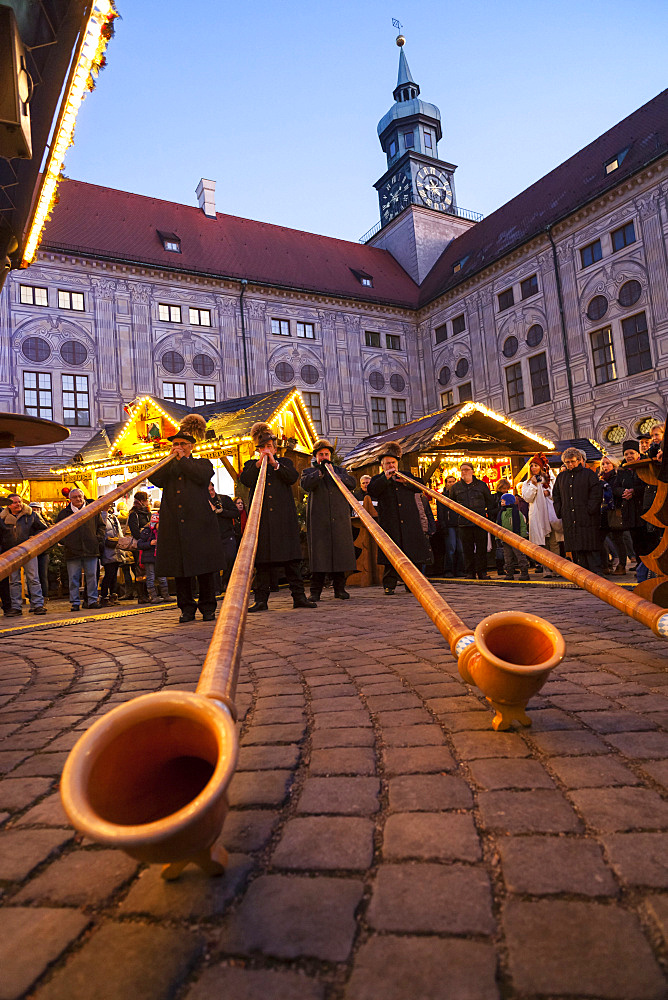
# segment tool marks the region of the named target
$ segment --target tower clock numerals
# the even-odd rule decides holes
[[[400,172],[390,177],[381,190],[381,195],[380,199],[382,220],[386,222],[396,216],[411,202],[411,184],[407,174]]]
[[[450,208],[453,200],[452,189],[448,177],[444,172],[433,167],[424,165],[418,171],[416,177],[416,188],[421,200],[427,207],[444,212]]]

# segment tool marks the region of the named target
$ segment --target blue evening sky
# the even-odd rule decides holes
[[[386,169],[375,126],[392,104],[399,56],[392,16],[403,22],[408,62],[424,99],[440,107],[444,133],[438,157],[458,165],[455,181],[458,204],[488,214],[665,88],[668,5],[664,0],[576,0],[515,0],[505,4],[471,0],[464,4],[409,0],[341,0],[337,3],[297,0],[287,3],[224,4],[203,0],[187,5],[169,0],[117,0],[121,17],[107,54],[108,66],[80,110],[73,148],[68,153],[64,169],[69,177],[182,203],[196,204],[194,190],[201,176],[217,181],[216,210],[355,241],[379,219],[374,183]]]

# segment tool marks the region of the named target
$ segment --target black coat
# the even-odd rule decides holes
[[[377,510],[379,523],[382,528],[414,563],[421,564],[428,562],[431,558],[430,546],[423,531],[415,497],[420,491],[418,487],[386,477],[384,472],[372,477],[368,487],[368,495],[378,502]],[[379,547],[378,562],[382,565],[388,565],[389,561]]]
[[[437,512],[436,516],[438,527],[446,531],[451,527],[457,528],[459,521],[459,515],[448,507],[441,503],[437,503]],[[451,493],[451,489],[444,488],[441,494],[449,499],[453,499]]]
[[[297,516],[292,486],[298,480],[298,474],[291,460],[286,457],[275,456],[280,466],[275,470],[270,463],[267,468],[267,475],[262,508],[256,557],[256,563],[274,563],[282,565],[286,562],[302,559],[299,522]],[[259,475],[255,459],[250,459],[244,466],[239,478],[240,482],[251,490],[251,501]]]
[[[351,520],[351,507],[326,470],[316,465],[301,473],[300,486],[308,494],[306,519],[310,570],[319,573],[352,572],[357,568],[353,542]],[[332,466],[333,470],[350,491],[355,485],[355,479],[340,467]]]
[[[215,515],[209,503],[208,485],[214,474],[213,466],[208,459],[188,457],[179,459],[174,457],[166,466],[149,477],[151,482],[163,490],[160,511],[156,565],[156,576],[191,577],[221,570],[226,562]]]
[[[645,491],[645,485],[634,470],[628,466],[621,466],[618,470],[612,486],[612,491],[616,507],[621,507],[622,517],[622,530],[628,530],[643,527],[645,523],[642,518],[643,503]],[[622,493],[629,489],[633,490],[633,496],[629,498],[623,498]]]
[[[241,512],[236,506],[233,500],[229,496],[216,494],[215,498],[210,498],[210,502],[214,504],[214,512],[218,525],[220,536],[223,541],[227,541],[236,538],[235,521],[241,521]]]
[[[496,504],[487,484],[473,476],[470,484],[465,483],[463,479],[456,482],[451,489],[449,498],[479,515],[494,519],[496,512]],[[474,527],[473,523],[462,515],[454,515],[458,518],[457,527]]]
[[[143,530],[150,521],[151,517],[151,511],[146,507],[134,504],[128,515],[128,528],[133,538],[138,541]]]
[[[106,536],[106,524],[99,513],[82,523],[63,539],[62,543],[66,560],[100,557],[100,547]],[[60,511],[55,520],[57,524],[78,511],[69,504]]]
[[[553,490],[553,499],[556,516],[562,520],[563,525],[565,549],[570,552],[599,550],[601,544],[600,523],[603,485],[596,474],[584,466],[580,465],[572,470],[564,470],[557,476]]]

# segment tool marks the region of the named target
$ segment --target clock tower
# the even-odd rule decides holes
[[[371,245],[387,249],[419,284],[449,243],[478,220],[476,213],[462,211],[457,207],[454,188],[455,165],[438,158],[438,143],[442,138],[441,116],[437,107],[420,99],[420,87],[413,79],[404,51],[405,37],[400,35],[395,39],[400,49],[397,85],[393,93],[395,102],[378,124],[379,141],[387,159],[387,169],[374,186],[378,192],[380,213],[380,229],[367,242]]]

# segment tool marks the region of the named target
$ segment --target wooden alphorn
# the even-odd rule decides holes
[[[561,662],[565,653],[565,644],[561,633],[549,622],[528,612],[516,611],[501,612],[488,616],[472,632],[405,554],[347,489],[328,464],[327,470],[355,512],[448,643],[463,680],[479,687],[495,710],[492,726],[496,730],[506,730],[515,722],[527,726],[532,723],[525,710],[528,701],[544,684],[551,670]]]
[[[163,878],[175,879],[191,861],[211,875],[223,873],[228,855],[218,841],[228,809],[226,792],[236,766],[238,750],[235,693],[266,478],[267,460],[264,456],[245,530],[195,693],[169,691],[140,696],[116,708],[95,722],[74,746],[66,762],[61,781],[61,795],[64,808],[75,829],[99,843],[118,848],[144,862],[164,864]]]
[[[523,552],[528,556],[648,627],[659,637],[668,639],[668,611],[634,594],[588,570],[508,530],[399,472],[397,477],[418,487],[422,492],[509,544]]]
[[[62,540],[75,530],[82,523],[93,517],[110,504],[128,493],[143,482],[173,459],[174,455],[170,453],[152,467],[89,504],[85,504],[80,510],[7,551],[0,555],[0,579],[9,575],[31,559]]]

